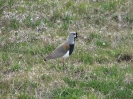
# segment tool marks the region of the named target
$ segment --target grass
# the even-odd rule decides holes
[[[132,16],[132,4],[133,4],[132,0],[114,0],[90,1],[86,0],[74,1],[68,0],[64,1],[62,0],[58,1],[42,0],[1,0],[0,3],[0,98],[3,99],[60,99],[69,99],[67,98],[76,99],[133,99],[133,69],[132,62],[133,36],[132,32],[133,28],[132,25],[133,21]],[[74,43],[76,43],[74,52],[69,58],[65,60],[66,68],[64,69],[61,63],[61,59],[50,60],[46,62],[43,61],[44,57],[51,52],[60,44],[67,39],[69,31],[77,31],[79,36]]]

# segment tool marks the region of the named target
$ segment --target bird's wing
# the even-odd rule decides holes
[[[68,43],[69,42],[66,42],[64,43],[59,46],[50,54],[45,58],[45,60],[52,59],[59,58],[66,54],[66,53],[69,49],[70,47]]]

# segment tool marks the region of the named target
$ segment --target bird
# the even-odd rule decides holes
[[[52,59],[62,58],[62,62],[64,66],[64,59],[68,58],[72,53],[74,49],[75,42],[75,38],[77,38],[78,34],[77,36],[77,32],[70,32],[69,35],[68,39],[66,39],[68,40],[58,46],[54,51],[44,58],[44,62],[45,61]]]

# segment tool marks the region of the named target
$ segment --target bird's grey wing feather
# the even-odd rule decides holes
[[[65,56],[65,54],[69,49],[69,44],[66,42],[64,43],[59,46],[50,54],[45,58],[46,60],[51,59],[59,58],[63,56],[64,54]]]

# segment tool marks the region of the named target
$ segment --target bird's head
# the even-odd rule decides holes
[[[77,36],[77,32],[70,32],[69,37],[76,38],[77,38],[78,34]]]

